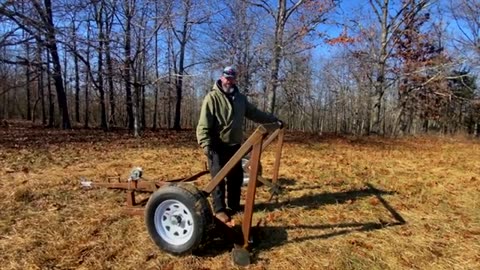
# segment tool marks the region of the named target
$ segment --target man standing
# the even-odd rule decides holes
[[[236,85],[236,72],[233,67],[228,66],[224,68],[221,78],[213,85],[213,89],[207,94],[203,101],[196,133],[198,142],[203,149],[205,154],[208,158],[209,166],[212,179],[237,151],[241,146],[243,138],[243,129],[244,117],[259,123],[265,123],[278,122],[282,127],[282,122],[272,115],[259,110],[247,100],[246,96],[240,93]],[[230,216],[240,210],[241,187],[243,182],[243,170],[240,161],[233,168],[226,177],[227,201],[227,205],[225,202],[225,182],[223,179],[212,193],[213,201],[213,209],[217,218],[224,222],[230,222]]]

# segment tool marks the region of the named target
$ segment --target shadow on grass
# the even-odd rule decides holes
[[[252,236],[254,240],[253,249],[253,261],[255,261],[256,254],[262,250],[266,250],[289,243],[297,243],[310,240],[319,239],[327,239],[333,237],[344,235],[354,232],[363,232],[372,231],[405,224],[405,219],[381,196],[395,194],[395,192],[386,191],[375,188],[372,184],[367,183],[365,189],[353,190],[344,192],[313,194],[295,198],[287,202],[281,203],[263,203],[255,205],[255,210],[272,210],[281,207],[303,207],[307,209],[317,208],[322,205],[343,203],[347,201],[369,196],[375,196],[383,206],[390,214],[394,220],[393,222],[370,222],[360,223],[356,222],[350,223],[322,224],[307,225],[302,224],[283,226],[274,226],[256,227],[252,228]],[[194,255],[203,256],[216,256],[225,252],[230,252],[233,246],[233,241],[219,237],[220,233],[216,238],[209,242]],[[289,239],[287,231],[296,229],[312,230],[305,236]],[[241,229],[236,227],[236,232],[241,235]],[[333,232],[321,233],[325,230],[334,230]],[[223,230],[216,230],[217,234]]]
[[[284,202],[260,202],[255,204],[254,211],[272,211],[276,209],[284,207],[287,208],[301,207],[307,210],[317,208],[322,205],[333,204],[340,204],[349,201],[353,201],[361,198],[376,195],[382,202],[381,195],[394,195],[396,192],[381,190],[377,189],[370,184],[367,184],[367,186],[363,188],[339,192],[327,192],[315,194],[315,193],[308,194],[295,198],[290,198]],[[323,187],[321,186],[310,186],[307,188],[313,191]],[[291,180],[286,180],[280,179],[280,186],[284,188],[285,184],[282,184],[282,180],[285,182]],[[299,189],[283,188],[286,192]]]
[[[257,242],[254,249],[258,251],[267,250],[273,247],[280,246],[289,243],[297,243],[310,240],[321,239],[327,239],[333,237],[344,235],[354,232],[364,232],[383,229],[389,227],[398,226],[406,223],[396,221],[391,223],[385,222],[346,223],[329,224],[309,225],[299,224],[295,226],[270,226],[257,228],[255,235]],[[293,230],[295,229],[311,230],[315,233],[310,233],[306,236],[290,239],[289,240],[287,230]],[[331,230],[336,229],[334,232],[324,233],[317,233],[324,230]]]
[[[292,186],[298,183],[297,182],[295,179],[287,178],[279,178],[277,182],[278,185],[282,187],[288,186]],[[271,182],[271,179],[267,179],[270,180]]]
[[[320,205],[334,203],[343,203],[349,200],[354,200],[362,197],[371,196],[375,196],[395,221],[391,222],[380,221],[382,222],[348,223],[326,224],[310,225],[300,224],[289,226],[269,226],[256,228],[256,236],[258,244],[255,249],[259,251],[288,243],[295,243],[317,239],[326,239],[337,236],[348,234],[354,232],[364,232],[383,229],[389,227],[397,226],[406,224],[405,219],[381,196],[395,194],[395,192],[386,191],[378,189],[368,182],[365,189],[334,193],[325,193],[314,195],[303,196],[292,200],[286,203],[285,207],[293,207],[300,206],[308,208],[316,208]],[[295,229],[300,229],[316,231],[329,230],[335,229],[335,231],[326,233],[314,233],[301,237],[288,239],[288,235],[287,230],[292,230]],[[282,204],[273,205],[274,208],[281,206]]]

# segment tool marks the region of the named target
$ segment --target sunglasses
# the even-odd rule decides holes
[[[233,70],[227,70],[223,72],[225,75],[235,76],[235,71]]]

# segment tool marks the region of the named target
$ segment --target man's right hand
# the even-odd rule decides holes
[[[284,126],[284,124],[282,120],[278,119],[277,120],[277,124],[278,124],[280,129],[282,129]]]

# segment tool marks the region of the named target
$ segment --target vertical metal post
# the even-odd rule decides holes
[[[249,244],[250,233],[253,213],[253,209],[255,198],[257,178],[262,149],[262,145],[263,139],[253,145],[253,149],[251,158],[251,162],[250,177],[247,189],[246,199],[244,212],[244,216],[242,225],[242,229],[244,240],[244,248],[247,248]]]
[[[270,135],[267,139],[263,141],[262,146],[262,152],[266,149],[278,135],[280,131],[278,128],[275,132]],[[244,166],[247,168],[249,168],[250,162],[250,158],[245,164]]]
[[[132,207],[135,206],[135,195],[133,190],[128,190],[126,191],[127,201],[127,205],[128,207]]]
[[[282,152],[284,136],[284,130],[283,128],[279,130],[278,136],[276,153],[274,166],[273,170],[273,174],[272,183],[275,184],[276,184],[277,180],[278,180],[280,163]]]

